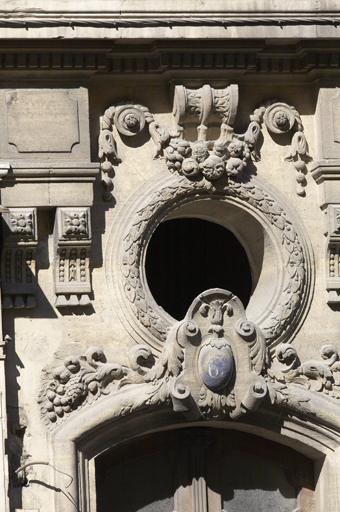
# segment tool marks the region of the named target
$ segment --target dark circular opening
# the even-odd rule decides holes
[[[205,290],[216,287],[228,290],[237,295],[246,308],[250,298],[252,283],[250,266],[244,249],[233,233],[218,224],[195,218],[180,218],[161,223],[155,231],[149,243],[146,256],[146,276],[150,290],[155,300],[169,314],[177,320],[182,320],[195,297]]]

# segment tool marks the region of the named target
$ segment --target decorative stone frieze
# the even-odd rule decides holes
[[[55,231],[56,250],[55,273],[55,293],[57,294],[56,307],[79,306],[89,306],[91,303],[89,295],[92,291],[90,277],[90,259],[91,237],[90,212],[90,208],[58,208],[56,215]]]
[[[156,361],[149,346],[135,345],[129,352],[128,365],[106,362],[102,348],[92,347],[82,356],[68,356],[60,366],[49,366],[45,368],[39,401],[42,415],[48,427],[63,421],[75,411],[109,393],[121,394],[122,398],[117,415],[125,415],[138,409],[163,404],[171,405],[174,410],[183,414],[188,421],[221,419],[228,417],[233,420],[258,408],[262,402],[290,409],[303,414],[322,415],[322,411],[316,411],[313,405],[313,397],[319,395],[325,399],[333,400],[332,407],[339,407],[340,391],[340,368],[339,353],[333,345],[326,345],[321,348],[321,359],[300,362],[293,346],[286,344],[279,345],[271,356],[261,329],[246,318],[244,309],[239,299],[231,293],[220,289],[212,289],[201,294],[194,300],[184,320],[175,324],[169,332],[161,354]],[[147,393],[141,393],[140,401],[137,394],[132,402],[127,401],[121,387],[151,385]]]
[[[36,254],[38,241],[37,232],[37,212],[36,208],[11,208],[9,212],[3,214],[3,220],[5,241],[2,253],[1,264],[3,304],[3,308],[8,309],[13,308],[17,309],[28,308],[34,308],[36,305],[35,295],[37,291],[36,262]]]

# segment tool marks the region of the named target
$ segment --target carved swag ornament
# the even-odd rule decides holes
[[[146,107],[128,102],[113,106],[106,110],[100,120],[99,155],[103,177],[102,182],[105,189],[104,200],[110,201],[113,187],[112,177],[113,165],[117,165],[121,161],[118,155],[113,127],[122,135],[130,137],[140,133],[146,125],[155,146],[154,158],[163,158],[170,172],[183,176],[195,185],[199,184],[211,192],[215,192],[214,181],[225,178],[227,187],[241,180],[243,172],[251,158],[255,161],[260,160],[256,146],[263,122],[270,133],[277,135],[293,132],[290,150],[283,160],[292,161],[296,171],[297,191],[298,195],[305,195],[304,185],[306,184],[305,175],[307,169],[305,164],[310,158],[300,116],[294,107],[273,100],[258,108],[250,117],[250,124],[244,134],[235,134],[232,128],[236,117],[238,101],[238,86],[232,85],[223,89],[214,89],[205,84],[202,88],[195,90],[187,89],[182,86],[176,86],[173,113],[176,124],[176,130],[172,131],[156,120]],[[198,140],[193,142],[184,139],[185,121],[188,117],[197,117],[200,123],[197,128]],[[209,120],[215,117],[221,119],[220,137],[215,141],[206,140]]]
[[[230,292],[214,288],[203,293],[195,299],[184,320],[176,323],[169,332],[160,357],[155,361],[150,348],[146,346],[136,345],[129,352],[127,366],[106,362],[103,350],[98,347],[89,348],[84,356],[68,356],[60,366],[46,368],[39,400],[42,415],[47,425],[51,427],[66,419],[72,412],[110,393],[117,395],[122,387],[139,388],[135,394],[121,396],[118,415],[125,415],[138,409],[162,404],[171,405],[175,411],[183,413],[188,421],[230,418],[234,420],[250,411],[255,411],[262,401],[289,408],[301,413],[316,414],[310,399],[316,394],[340,400],[340,367],[339,354],[333,346],[327,345],[321,348],[321,360],[300,363],[294,347],[284,344],[279,346],[271,357],[260,329],[246,318],[244,309],[239,299]]]

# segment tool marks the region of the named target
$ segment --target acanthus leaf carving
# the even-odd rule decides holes
[[[340,400],[340,368],[339,353],[333,345],[323,345],[320,360],[308,360],[301,363],[293,346],[286,344],[278,345],[275,354],[270,356],[260,329],[246,319],[243,307],[238,298],[231,293],[220,289],[213,289],[203,293],[195,299],[184,320],[176,323],[169,332],[161,354],[156,360],[149,347],[138,345],[130,348],[127,365],[107,362],[101,347],[90,347],[83,355],[66,357],[62,364],[46,367],[39,399],[42,415],[47,426],[52,427],[67,419],[70,414],[108,394],[113,394],[121,398],[114,414],[125,415],[142,408],[164,405],[171,406],[175,412],[182,413],[188,421],[230,418],[236,420],[245,414],[256,411],[262,402],[306,415],[318,415],[314,401],[317,396],[336,402]],[[137,385],[138,392],[120,394],[122,387],[134,390]]]

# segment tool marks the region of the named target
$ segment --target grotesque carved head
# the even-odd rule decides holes
[[[208,159],[206,159],[203,163],[199,164],[203,175],[209,180],[214,180],[220,178],[223,174],[225,170],[225,164],[223,159],[217,155],[211,154]]]
[[[234,158],[242,158],[243,155],[244,143],[240,141],[236,140],[234,140],[229,144],[228,148],[230,156]]]

